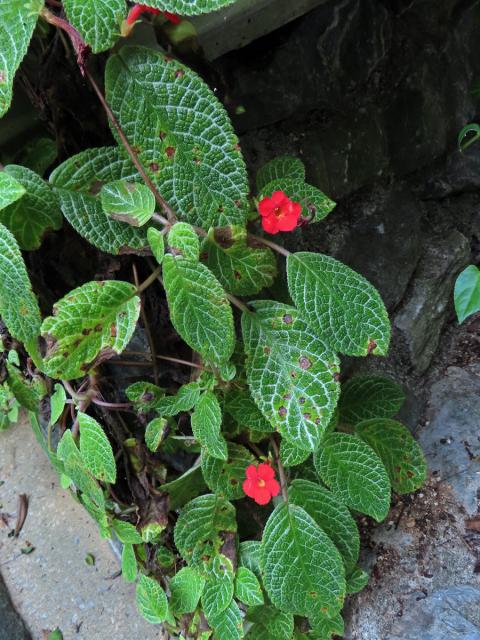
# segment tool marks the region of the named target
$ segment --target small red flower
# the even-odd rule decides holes
[[[290,200],[282,190],[272,192],[272,196],[263,198],[258,205],[258,210],[262,219],[262,227],[268,233],[275,234],[281,231],[292,231],[298,224],[302,209],[301,204]]]
[[[135,4],[130,10],[126,20],[127,25],[133,26],[143,13],[149,13],[157,15],[163,13],[168,20],[175,24],[180,23],[181,19],[176,15],[166,11],[162,11],[158,9],[153,8],[143,4]]]
[[[280,491],[280,486],[275,477],[275,473],[272,467],[266,463],[262,463],[257,466],[251,464],[246,470],[246,479],[242,486],[246,495],[254,500],[258,505],[266,505],[273,497],[278,495]]]

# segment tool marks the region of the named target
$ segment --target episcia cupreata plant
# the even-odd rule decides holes
[[[152,624],[163,624],[173,637],[225,640],[321,640],[343,635],[342,607],[346,596],[362,590],[369,576],[358,566],[360,543],[355,516],[364,514],[381,523],[389,511],[391,494],[416,491],[427,477],[423,453],[405,426],[395,419],[405,397],[399,384],[373,374],[341,381],[339,356],[386,355],[390,339],[389,319],[378,291],[359,274],[330,256],[305,251],[292,253],[272,240],[273,235],[320,222],[336,205],[306,180],[304,164],[294,156],[272,159],[257,174],[252,198],[240,146],[224,107],[200,77],[174,57],[156,49],[132,46],[124,39],[141,15],[172,11],[164,19],[217,10],[230,0],[153,0],[129,9],[123,0],[80,1],[0,0],[0,108],[4,114],[11,102],[13,77],[26,51],[38,18],[63,32],[75,50],[81,72],[92,85],[110,122],[115,144],[86,150],[56,166],[47,180],[27,166],[6,165],[0,173],[0,313],[4,326],[0,395],[0,429],[16,419],[20,405],[28,410],[33,428],[65,487],[72,489],[97,523],[104,538],[116,537],[122,543],[122,573],[126,581],[135,582],[138,610]],[[81,283],[55,303],[50,315],[43,317],[22,252],[38,250],[47,231],[60,234],[66,222],[98,251],[152,267],[144,282],[114,279]],[[148,336],[153,374],[124,387],[119,379],[116,402],[105,399],[113,385],[103,386],[103,375],[139,331]],[[158,354],[163,337],[155,335],[156,317],[147,317],[144,301],[155,291],[162,291],[163,304],[190,360]],[[158,386],[158,359],[175,367],[191,366],[191,378],[173,391]],[[104,90],[88,69],[88,54],[108,50],[116,44],[105,65]],[[268,292],[277,282],[279,261],[286,262],[287,303],[272,299]],[[53,163],[38,157],[36,167]]]

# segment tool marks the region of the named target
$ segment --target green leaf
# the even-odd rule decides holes
[[[39,335],[41,322],[40,312],[37,300],[33,292],[22,255],[14,237],[6,227],[0,224],[0,314],[12,337],[27,345],[33,343]]]
[[[54,630],[48,635],[47,640],[64,640],[64,636],[59,628],[57,628]]]
[[[61,416],[63,412],[66,402],[66,393],[64,388],[62,384],[56,383],[54,387],[55,390],[50,399],[50,424],[55,425]]]
[[[196,571],[189,567],[183,567],[172,579],[169,585],[171,594],[170,601],[171,610],[178,616],[184,614],[193,613],[197,607],[205,585],[205,579]]]
[[[38,413],[40,401],[46,394],[46,388],[44,380],[40,377],[36,377],[32,380],[27,380],[19,369],[8,361],[6,365],[8,374],[7,379],[10,388],[19,404],[23,407],[32,412]]]
[[[210,89],[196,73],[172,58],[156,50],[126,46],[108,60],[106,72],[106,92],[108,101],[119,121],[131,145],[138,150],[138,156],[148,175],[181,220],[205,229],[232,223],[242,224],[246,220],[248,185],[246,170],[236,137],[226,111]],[[167,10],[173,2],[162,2],[161,10]],[[113,135],[118,138],[117,132],[112,128]],[[184,2],[186,6],[192,7],[192,3]],[[125,156],[123,148],[119,151]]]
[[[64,433],[58,445],[57,452],[57,456],[64,464],[65,474],[71,478],[77,489],[87,496],[96,506],[96,508],[100,507],[104,511],[105,500],[102,490],[93,476],[87,468],[81,454],[74,441],[71,431],[67,429]]]
[[[255,241],[248,238],[246,228],[238,226],[230,226],[221,228],[211,229],[208,236],[203,245],[203,250],[206,254],[205,260],[207,265],[218,279],[222,286],[230,293],[241,296],[258,294],[263,288],[271,286],[275,278],[277,271],[275,255],[270,249]]]
[[[164,397],[165,389],[158,387],[152,383],[140,381],[132,384],[127,387],[125,391],[128,399],[137,406],[137,409],[142,412],[146,412],[154,408],[157,402]]]
[[[480,139],[480,126],[474,123],[470,123],[463,127],[459,133],[457,141],[458,146],[459,150],[463,152]]]
[[[130,160],[121,157],[117,148],[111,147],[95,149],[90,149],[71,157],[53,171],[50,180],[58,195],[62,212],[72,227],[89,242],[102,251],[116,255],[126,253],[145,253],[148,247],[145,227],[136,228],[114,220],[104,212],[99,195],[102,185],[120,179],[138,181],[138,175]]]
[[[254,573],[245,567],[239,567],[235,579],[235,597],[245,605],[252,606],[262,605],[265,602],[260,584]]]
[[[7,383],[2,383],[4,384],[0,384],[0,431],[5,430],[10,427],[11,422],[10,416],[12,407],[15,403],[15,399]]]
[[[374,450],[357,437],[343,433],[331,433],[324,438],[321,447],[315,455],[315,466],[321,479],[348,507],[371,516],[380,523],[388,513],[390,505],[390,485],[387,473],[382,462]]]
[[[367,584],[369,579],[369,575],[359,567],[356,567],[347,579],[347,594],[354,594],[360,592]]]
[[[151,624],[160,624],[166,619],[168,612],[168,601],[165,593],[157,581],[142,574],[136,588],[136,602],[139,613]]]
[[[112,281],[93,281],[85,284],[72,291],[54,305],[53,315],[45,319],[40,330],[47,344],[47,350],[42,366],[45,373],[52,378],[73,379],[81,377],[104,361],[122,352],[129,342],[135,329],[140,310],[140,298],[135,294],[136,290],[132,284],[126,282]]]
[[[294,617],[289,613],[280,611],[271,605],[266,606],[259,606],[248,610],[247,618],[254,623],[247,635],[248,640],[291,640],[294,628]]]
[[[246,477],[245,473],[248,466],[255,463],[255,457],[244,447],[234,443],[228,443],[228,457],[226,461],[221,460],[212,456],[204,448],[202,451],[202,461],[201,461],[203,476],[210,490],[230,500],[243,498],[245,495],[242,488],[242,484]]]
[[[284,467],[291,467],[300,465],[308,459],[312,452],[297,446],[296,444],[286,439],[282,438],[280,445],[280,458]]]
[[[305,181],[305,167],[303,163],[299,158],[288,156],[280,156],[268,162],[257,172],[256,181],[257,191],[261,192],[264,187],[275,180],[288,179],[294,179],[298,181]]]
[[[227,608],[232,601],[234,590],[234,574],[231,561],[222,554],[218,554],[208,565],[207,574],[207,578],[202,596],[202,607],[207,620],[219,614]]]
[[[154,418],[147,426],[145,432],[145,441],[148,447],[152,452],[156,452],[165,436],[166,430],[168,423],[164,418]]]
[[[317,337],[316,333],[301,320],[299,312],[292,307],[270,301],[257,301],[250,303],[256,313],[244,313],[242,317],[242,329],[247,357],[246,366],[248,380],[253,398],[264,415],[283,436],[297,446],[312,452],[317,447],[335,409],[339,393],[337,378],[339,363],[337,356]]]
[[[232,600],[227,608],[219,613],[211,616],[207,620],[214,632],[213,636],[214,640],[240,640],[244,637],[243,630],[242,618],[240,610],[236,602]]]
[[[392,486],[395,492],[402,494],[414,492],[423,485],[427,477],[427,467],[423,451],[408,429],[398,421],[379,418],[360,422],[355,428],[356,434],[376,452],[385,466]]]
[[[138,227],[145,225],[153,216],[155,209],[155,199],[153,194],[149,188],[145,185],[140,183],[118,180],[105,184],[102,188],[100,193],[103,210],[114,219]]]
[[[345,565],[347,575],[355,566],[358,559],[360,547],[360,540],[357,526],[346,506],[341,503],[336,496],[322,486],[308,480],[296,479],[291,484],[288,492],[290,501],[304,509],[330,538],[342,555]]]
[[[163,260],[165,252],[165,245],[164,236],[161,231],[153,227],[149,227],[147,231],[147,238],[153,255],[158,264],[161,264]]]
[[[196,498],[186,505],[182,511],[177,521],[174,532],[174,537],[176,546],[183,558],[192,566],[200,567],[211,558],[216,556],[224,542],[226,533],[236,533],[237,527],[234,507],[225,499],[215,495],[208,494]]]
[[[126,5],[125,0],[63,0],[63,5],[69,21],[80,33],[85,41],[91,48],[94,54],[111,48],[120,34],[120,28],[122,21],[126,15]]]
[[[261,569],[260,565],[261,561],[261,542],[254,540],[240,542],[239,549],[239,565],[245,567],[255,574],[257,578],[261,579]]]
[[[332,617],[328,617],[318,610],[314,615],[310,616],[309,620],[315,633],[315,637],[321,640],[331,640],[333,635],[343,637],[345,632],[344,625],[344,620],[339,613]]]
[[[227,451],[227,445],[221,433],[222,414],[218,400],[213,392],[207,391],[200,398],[191,417],[191,424],[193,435],[207,451],[211,457],[226,461],[228,456]]]
[[[3,170],[4,171],[0,171],[0,210],[4,209],[16,201],[23,197],[26,192],[25,187],[13,177]]]
[[[318,222],[323,219],[335,208],[336,204],[321,191],[315,187],[307,183],[302,180],[286,178],[282,178],[269,183],[261,189],[260,198],[271,196],[273,192],[280,190],[285,192],[290,199],[302,205],[302,217],[309,219],[313,222]]]
[[[114,518],[112,522],[112,527],[121,542],[125,544],[141,544],[143,541],[141,536],[136,529],[134,525],[128,522]]]
[[[196,405],[200,398],[200,387],[198,382],[191,382],[180,387],[176,395],[162,397],[152,403],[152,407],[162,415],[165,416],[172,416],[182,412],[189,411]]]
[[[116,464],[115,459],[111,445],[101,426],[96,420],[84,413],[78,411],[77,415],[80,427],[80,452],[87,468],[97,479],[108,483],[115,484],[116,480]]]
[[[255,431],[268,433],[274,431],[274,427],[269,423],[260,411],[254,401],[248,389],[243,389],[231,388],[225,396],[224,408],[227,413],[233,417],[240,426],[246,427]]]
[[[170,249],[170,252],[176,257],[182,257],[192,261],[198,261],[200,248],[199,240],[196,232],[190,224],[183,222],[177,222],[171,229],[167,238],[167,243]]]
[[[405,395],[401,386],[389,378],[378,376],[355,376],[342,385],[339,403],[339,418],[342,423],[354,425],[364,420],[375,418],[390,418],[396,415],[405,401]]]
[[[179,477],[172,481],[162,485],[162,491],[169,494],[170,498],[170,509],[175,510],[181,507],[204,491],[207,487],[204,481],[200,465],[191,468]]]
[[[199,14],[212,12],[229,5],[237,0],[147,0],[146,4],[148,6],[175,13],[185,16],[197,15]]]
[[[345,591],[344,567],[340,554],[330,539],[307,513],[304,509],[295,505],[284,503],[277,506],[267,521],[262,538],[262,562],[265,588],[273,604],[283,611],[306,616],[321,608],[325,610],[328,615],[333,616],[342,608]]]
[[[127,582],[135,582],[137,575],[137,561],[135,555],[134,549],[132,544],[126,543],[123,547],[121,559],[121,565],[122,575],[123,579]]]
[[[167,254],[163,262],[163,270],[164,284],[172,323],[185,342],[207,360],[219,364],[226,362],[234,352],[234,337],[233,314],[225,292],[212,273],[203,264],[185,259],[176,259]]]
[[[14,234],[21,249],[32,251],[39,248],[44,235],[49,229],[57,230],[62,227],[63,219],[57,197],[48,183],[30,169],[16,165],[9,165],[5,167],[5,172],[21,184],[26,192],[22,198],[0,211],[0,221]]]
[[[387,354],[390,338],[390,324],[384,304],[377,290],[362,276],[340,262],[328,256],[306,252],[299,252],[289,256],[287,261],[288,284],[290,293],[297,307],[305,319],[334,350],[349,355],[364,356],[368,354],[383,355]]]
[[[459,275],[456,281],[454,293],[455,308],[459,323],[462,323],[467,317],[480,311],[480,270],[475,265],[470,265]]]
[[[43,7],[43,0],[0,0],[0,118],[6,113],[12,100],[12,87],[15,74],[27,51],[40,11]]]
[[[45,172],[53,163],[56,159],[58,154],[56,141],[50,138],[44,137],[40,137],[27,144],[22,150],[18,163],[30,169],[42,177]]]

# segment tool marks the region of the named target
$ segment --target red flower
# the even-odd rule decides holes
[[[298,224],[302,209],[301,204],[290,200],[282,190],[272,192],[272,196],[263,198],[258,205],[258,210],[262,219],[262,227],[268,233],[275,234],[281,231],[292,231]]]
[[[131,9],[126,20],[127,25],[134,25],[136,21],[140,18],[143,13],[159,14],[163,13],[168,20],[177,25],[181,20],[178,16],[169,12],[153,8],[143,4],[135,4]]]
[[[280,491],[280,486],[275,477],[275,473],[273,469],[269,464],[261,463],[258,468],[254,465],[250,465],[246,470],[246,479],[242,486],[246,495],[253,499],[258,505],[266,505],[273,497],[278,495]]]

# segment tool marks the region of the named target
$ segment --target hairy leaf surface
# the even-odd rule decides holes
[[[11,176],[5,171],[0,171],[0,210],[4,209],[22,197],[26,193],[26,189],[21,183]]]
[[[214,640],[241,640],[244,636],[241,612],[236,602],[232,600],[227,608],[223,611],[207,618],[209,625],[213,628],[214,632],[213,636]]]
[[[207,577],[202,597],[202,607],[207,620],[219,614],[229,606],[232,600],[234,591],[234,574],[231,561],[222,554],[218,554],[209,564],[207,570]]]
[[[110,49],[120,34],[121,23],[126,14],[126,5],[125,0],[63,0],[63,5],[68,18],[71,23],[80,33],[85,41],[92,49],[95,54]]]
[[[168,603],[166,594],[156,580],[142,574],[137,584],[136,593],[136,601],[139,612],[146,620],[152,624],[161,624],[166,618],[168,614]]]
[[[264,604],[264,598],[260,584],[254,573],[247,568],[242,566],[237,571],[235,579],[235,597],[241,602],[248,606],[256,606]]]
[[[362,421],[377,418],[391,418],[397,414],[405,400],[405,395],[401,386],[389,378],[378,376],[355,376],[342,385],[339,403],[339,417],[341,422],[354,425]]]
[[[193,613],[197,607],[205,585],[205,578],[192,568],[188,567],[184,567],[174,575],[169,585],[171,594],[170,605],[173,612],[178,615],[184,614]]]
[[[108,215],[117,220],[130,224],[135,227],[143,226],[150,220],[155,210],[155,199],[152,192],[146,185],[139,183],[118,180],[105,184],[101,190],[101,201],[103,209]]]
[[[84,413],[79,412],[78,417],[80,428],[80,452],[87,468],[97,479],[114,484],[116,481],[116,463],[111,445],[103,429],[96,420]]]
[[[228,443],[228,458],[224,461],[209,454],[206,450],[202,450],[202,459],[201,463],[203,476],[209,488],[216,493],[230,500],[239,499],[244,497],[244,493],[242,488],[242,484],[246,477],[245,473],[248,466],[255,463],[255,459],[248,449],[235,443]]]
[[[256,186],[259,193],[270,183],[274,181],[279,181],[285,179],[294,179],[300,182],[305,181],[305,167],[303,163],[299,158],[290,156],[281,156],[275,158],[268,162],[257,172],[256,179]]]
[[[254,622],[246,637],[249,640],[291,640],[294,627],[294,619],[292,614],[281,611],[270,605],[260,606],[249,609],[247,615],[248,620]]]
[[[191,418],[191,423],[193,434],[206,450],[211,457],[221,460],[227,460],[227,444],[221,432],[221,427],[222,417],[220,405],[214,393],[209,390],[202,395]]]
[[[168,234],[167,242],[171,252],[175,256],[180,256],[193,261],[198,261],[200,246],[198,237],[194,229],[190,224],[183,222],[175,223]]]
[[[181,15],[189,16],[212,12],[229,5],[237,0],[147,0],[146,5],[149,6]]]
[[[137,575],[137,563],[134,550],[133,545],[129,543],[123,545],[121,560],[121,565],[122,575],[123,579],[127,582],[135,582]]]

